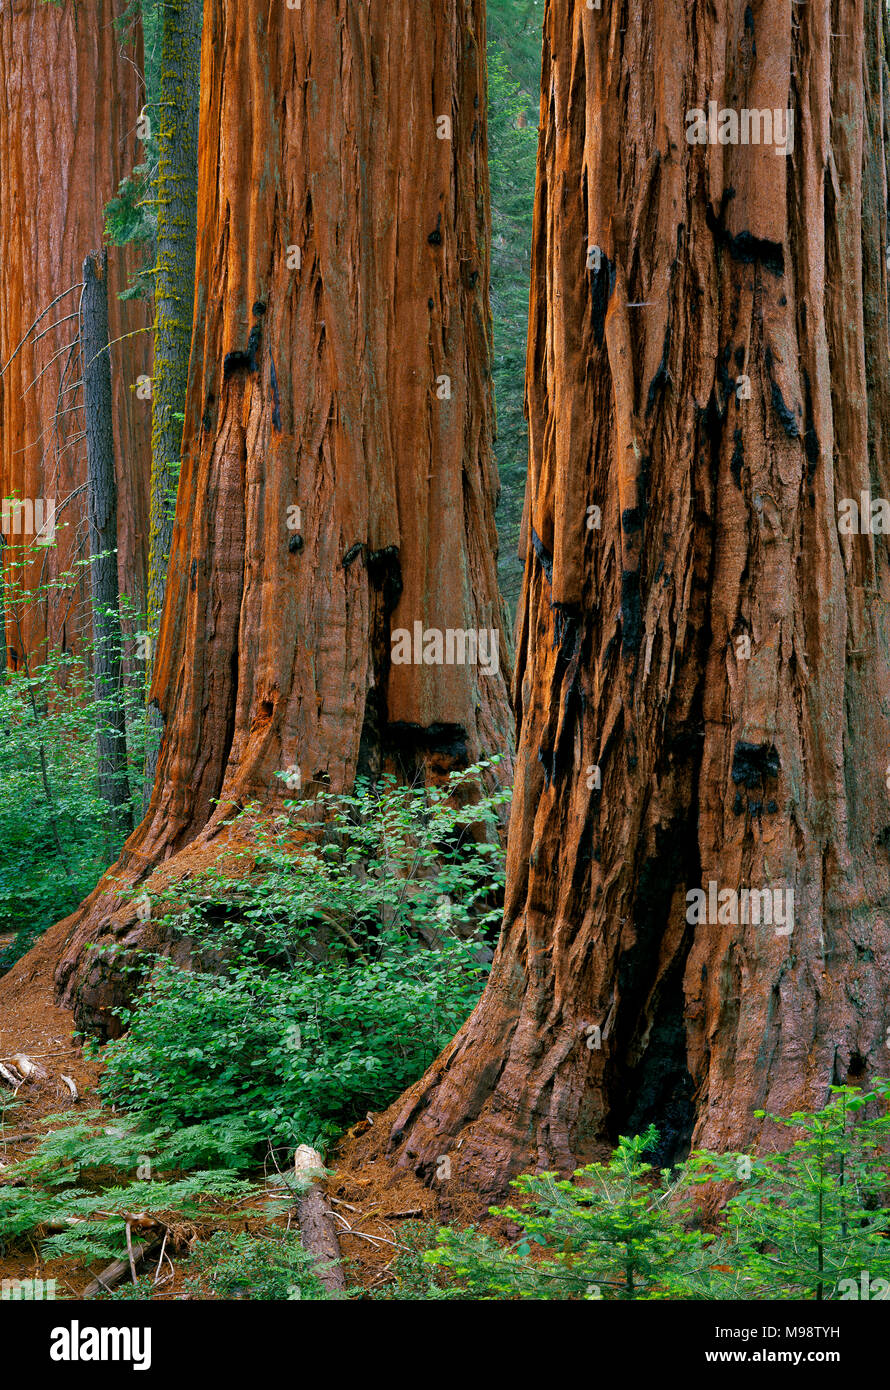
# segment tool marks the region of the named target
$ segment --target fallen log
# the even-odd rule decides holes
[[[129,1251],[127,1257],[111,1262],[87,1287],[81,1296],[85,1299],[92,1299],[104,1290],[112,1289],[131,1273],[131,1257]],[[151,1242],[132,1246],[132,1267],[137,1266],[161,1246],[161,1239]]]
[[[303,1248],[313,1256],[318,1278],[329,1294],[335,1297],[345,1291],[346,1284],[341,1262],[341,1252],[330,1207],[323,1191],[314,1181],[325,1176],[325,1168],[319,1153],[306,1144],[296,1148],[294,1159],[294,1173],[301,1187],[297,1197],[297,1214]]]

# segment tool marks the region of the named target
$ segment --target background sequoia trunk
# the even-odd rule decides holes
[[[531,447],[514,695],[519,731],[503,935],[487,990],[473,1016],[419,1084],[390,1113],[390,1152],[432,1179],[440,1156],[451,1156],[452,1184],[496,1193],[517,1168],[573,1165],[619,1134],[657,1121],[664,1158],[688,1145],[743,1146],[765,1137],[751,1111],[821,1105],[829,1085],[888,1071],[890,850],[887,537],[838,532],[838,503],[865,490],[890,499],[883,11],[877,2],[623,5],[547,0],[527,378]],[[714,882],[721,889],[794,888],[794,931],[784,936],[767,926],[687,923],[687,891]],[[794,110],[793,154],[760,144],[688,144],[686,113],[716,108]]]
[[[94,688],[97,705],[98,791],[106,806],[106,844],[116,847],[133,826],[127,771],[126,717],[120,698],[122,683],[121,634],[116,546],[118,530],[117,492],[114,465],[113,408],[108,344],[107,251],[84,258],[80,324],[87,462],[87,505],[89,526]]]
[[[410,776],[417,767],[439,772],[508,746],[511,721],[504,675],[508,656],[496,579],[496,475],[491,449],[488,193],[486,161],[484,5],[481,0],[397,0],[270,8],[256,0],[209,4],[203,26],[196,311],[174,536],[152,691],[164,717],[165,733],[149,812],[105,881],[64,929],[71,932],[57,978],[81,1025],[101,1031],[118,1026],[107,1013],[125,987],[104,956],[94,957],[87,944],[110,935],[128,947],[150,938],[139,923],[131,889],[164,859],[164,876],[186,872],[225,844],[221,829],[229,810],[252,798],[271,807],[290,794],[279,775],[299,771],[303,787],[349,788],[357,772],[394,764]],[[496,675],[468,665],[389,665],[390,630],[415,624],[442,629],[494,629],[501,663]]]
[[[56,544],[34,555],[32,537],[12,534],[4,554],[15,584],[30,590],[72,571],[75,560],[89,559],[81,392],[70,389],[80,376],[80,354],[74,347],[83,257],[103,244],[104,206],[140,158],[135,133],[141,102],[141,39],[138,27],[125,36],[115,26],[128,7],[126,0],[80,0],[62,5],[35,0],[0,0],[0,88],[5,94],[0,120],[0,364],[6,365],[38,315],[60,296],[0,378],[0,497],[55,499]],[[151,353],[145,305],[116,298],[127,285],[127,257],[121,248],[109,252],[109,322],[120,521],[118,560],[120,588],[144,606],[150,421],[147,405],[136,401],[131,388],[140,373],[150,373]],[[13,621],[7,601],[6,641],[9,667],[21,666],[23,653],[32,667],[45,658],[48,645],[74,651],[89,631],[89,571],[81,567],[73,584],[54,590],[50,599],[21,606],[21,626]]]

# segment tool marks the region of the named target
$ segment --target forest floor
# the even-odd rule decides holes
[[[101,1102],[97,1089],[102,1063],[88,1057],[75,1037],[72,1013],[54,1003],[53,974],[64,939],[65,922],[50,929],[0,980],[0,1061],[8,1062],[20,1052],[47,1071],[47,1077],[26,1081],[14,1095],[4,1085],[0,1091],[0,1183],[4,1169],[32,1154],[42,1136],[58,1127],[59,1115],[76,1123],[84,1111],[107,1112],[109,1126],[115,1123],[115,1112]],[[404,1221],[435,1223],[439,1217],[437,1195],[410,1173],[366,1156],[373,1116],[350,1129],[327,1162],[332,1172],[325,1185],[329,1201],[338,1218],[338,1233],[348,1287],[366,1290],[386,1288],[389,1266],[400,1252],[399,1227]],[[99,1271],[82,1267],[70,1258],[43,1262],[35,1245],[30,1253],[0,1251],[0,1279],[55,1279],[60,1296],[77,1299]],[[179,1224],[172,1212],[168,1229],[177,1237],[171,1244],[173,1277],[158,1287],[155,1297],[170,1299],[202,1297],[185,1289],[191,1245],[218,1230],[233,1231],[232,1211],[221,1204],[218,1223],[210,1212],[207,1222]],[[236,1222],[234,1229],[256,1233],[263,1225],[254,1218]],[[78,1093],[76,1101],[61,1076],[72,1078]]]

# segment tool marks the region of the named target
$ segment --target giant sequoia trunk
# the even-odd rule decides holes
[[[510,719],[504,673],[507,657],[496,578],[496,475],[491,449],[488,199],[486,164],[484,5],[481,0],[344,0],[295,10],[254,0],[209,4],[203,27],[196,312],[173,546],[152,691],[166,729],[150,809],[107,878],[75,917],[58,979],[81,1024],[101,1031],[116,1026],[108,1011],[124,987],[108,959],[86,948],[103,937],[131,947],[149,939],[128,892],[162,861],[167,879],[203,861],[226,841],[225,817],[248,799],[278,805],[299,771],[303,787],[347,788],[362,769],[444,770],[508,745]],[[480,665],[390,664],[393,632],[425,629],[496,632],[500,662],[488,675]]]
[[[80,377],[80,355],[75,345],[82,262],[103,240],[104,206],[141,157],[135,133],[142,95],[138,70],[141,42],[130,50],[115,24],[128,8],[126,0],[85,0],[60,6],[37,0],[0,0],[0,88],[5,96],[0,118],[0,365],[7,367],[0,381],[0,496],[18,498],[25,506],[8,508],[4,526],[7,579],[6,643],[10,667],[42,661],[49,646],[75,650],[89,630],[89,570],[74,564],[88,559],[82,396],[74,387]],[[109,258],[109,299],[117,478],[120,503],[119,584],[141,607],[145,597],[149,407],[135,400],[132,388],[139,374],[150,372],[151,354],[145,307],[116,298],[127,282],[127,256],[113,248]],[[45,517],[54,505],[55,543],[37,550],[31,518],[40,502]],[[23,604],[11,601],[22,587],[31,592],[41,584],[54,585],[49,599]],[[73,571],[74,582],[60,580]]]
[[[620,1133],[657,1121],[666,1157],[690,1143],[740,1147],[765,1136],[751,1111],[821,1104],[829,1085],[886,1071],[890,984],[888,557],[886,536],[845,533],[838,504],[868,491],[890,499],[890,381],[887,331],[884,17],[880,3],[773,0],[590,8],[581,0],[547,0],[527,383],[531,446],[515,680],[518,745],[503,936],[484,998],[452,1044],[390,1115],[393,1156],[433,1178],[442,1155],[451,1156],[452,1185],[497,1192],[515,1169],[542,1164],[568,1167]],[[774,144],[719,143],[735,111],[741,133],[768,107]],[[781,921],[758,926],[750,897],[732,912],[735,893],[780,890]],[[793,149],[778,150],[787,108],[793,112]]]

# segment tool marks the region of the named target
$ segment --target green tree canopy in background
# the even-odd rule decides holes
[[[543,4],[538,0],[488,0],[489,143],[492,217],[492,268],[491,295],[494,335],[494,378],[497,425],[496,453],[502,489],[497,518],[500,547],[498,579],[512,616],[515,612],[522,572],[517,552],[527,469],[527,428],[524,416],[524,381],[537,138]]]

